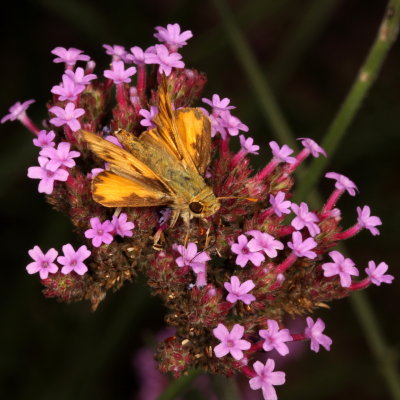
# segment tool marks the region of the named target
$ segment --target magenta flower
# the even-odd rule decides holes
[[[150,106],[150,111],[145,109],[140,109],[139,114],[144,118],[139,122],[142,126],[150,128],[150,129],[155,128],[155,125],[153,121],[154,117],[158,114],[158,108],[155,106]]]
[[[174,245],[174,249],[179,252],[180,256],[175,261],[179,268],[183,267],[188,266],[192,268],[194,272],[204,272],[205,263],[211,259],[207,253],[203,251],[202,252],[198,252],[196,243],[189,242],[186,247],[182,245]]]
[[[380,234],[380,232],[375,226],[383,225],[379,217],[375,216],[370,216],[370,207],[368,206],[364,206],[363,208],[357,207],[358,220],[357,221],[359,226],[363,228],[368,229],[371,233],[371,234],[375,236]]]
[[[127,217],[128,218],[126,213],[121,213],[118,217],[114,215],[111,222],[112,222],[114,229],[116,233],[117,234],[122,237],[132,237],[133,235],[132,229],[133,230],[135,226],[134,222],[127,221]]]
[[[88,173],[88,178],[91,179],[92,179],[100,173],[104,171],[104,169],[102,168],[93,168],[89,174]]]
[[[66,181],[68,178],[68,171],[61,169],[56,170],[52,171],[47,168],[47,164],[50,160],[46,157],[38,156],[39,166],[29,167],[27,176],[32,179],[40,179],[38,189],[39,193],[51,194],[53,191],[55,181]]]
[[[104,76],[112,80],[113,80],[114,84],[130,83],[131,81],[130,77],[136,74],[136,67],[129,67],[129,68],[125,70],[123,61],[113,61],[112,64],[112,69],[110,70],[105,70],[104,72]]]
[[[256,155],[260,154],[258,152],[260,148],[258,145],[254,145],[254,139],[251,137],[247,138],[246,139],[244,135],[240,135],[239,138],[242,151],[246,154],[254,154]]]
[[[328,254],[334,262],[332,263],[326,263],[321,266],[324,271],[324,277],[331,277],[337,275],[339,275],[342,288],[343,287],[350,287],[351,283],[351,275],[358,276],[359,272],[354,263],[350,258],[345,258],[340,252],[336,251],[332,251]]]
[[[298,231],[292,232],[292,242],[288,242],[288,247],[292,249],[294,254],[298,257],[306,257],[310,259],[314,259],[317,256],[315,252],[310,250],[314,248],[318,245],[313,238],[307,238],[304,242],[302,239],[302,234]]]
[[[323,154],[326,158],[327,156],[327,155],[324,149],[320,146],[313,140],[309,138],[299,138],[296,140],[301,140],[301,143],[304,147],[305,148],[309,150],[313,157],[318,158],[319,154]]]
[[[290,214],[291,210],[291,203],[289,200],[285,200],[285,193],[281,191],[280,191],[275,195],[277,196],[270,195],[269,200],[270,203],[273,209],[275,214],[279,217],[280,217],[284,214]]]
[[[71,144],[68,142],[60,142],[57,148],[49,147],[44,148],[40,151],[40,155],[46,157],[50,159],[45,168],[53,172],[62,167],[71,168],[75,166],[75,161],[72,159],[80,156],[80,153],[77,151],[70,151]]]
[[[56,273],[58,270],[58,268],[54,261],[58,254],[58,252],[53,248],[49,249],[45,255],[39,247],[40,246],[35,246],[27,252],[34,261],[27,265],[26,268],[28,274],[33,274],[39,272],[40,278],[42,279],[46,279],[49,273]]]
[[[82,262],[86,259],[91,255],[91,251],[89,251],[85,245],[80,246],[77,251],[74,250],[71,244],[67,244],[62,247],[64,255],[57,258],[57,260],[63,267],[60,272],[65,275],[73,271],[79,275],[84,275],[88,270],[87,266]]]
[[[267,322],[268,326],[268,330],[260,330],[259,335],[264,339],[263,348],[266,351],[270,351],[274,349],[281,355],[284,356],[289,353],[289,349],[285,342],[294,340],[290,334],[288,329],[280,329],[277,321],[269,319]]]
[[[243,302],[248,305],[256,299],[252,294],[247,293],[252,290],[255,286],[254,282],[251,280],[244,281],[241,285],[239,278],[236,276],[232,276],[230,282],[225,282],[224,285],[225,288],[229,293],[226,298],[230,303],[235,303],[239,300]]]
[[[214,352],[217,358],[221,358],[230,353],[234,359],[239,360],[243,359],[243,354],[242,350],[248,350],[251,346],[250,342],[242,339],[244,332],[244,327],[239,324],[235,324],[232,329],[230,333],[224,324],[219,323],[217,327],[213,329],[213,333],[215,337],[221,341],[221,343],[214,347]]]
[[[111,233],[114,229],[113,224],[108,220],[101,223],[98,217],[94,217],[90,219],[91,229],[86,230],[84,234],[87,239],[92,239],[92,245],[95,247],[100,247],[104,243],[108,245],[113,241],[113,237]]]
[[[154,34],[154,37],[160,41],[165,43],[169,46],[171,50],[175,51],[179,48],[187,44],[186,41],[193,37],[193,33],[189,30],[182,32],[179,23],[173,24],[168,24],[166,28],[159,26],[155,27],[157,33]]]
[[[254,238],[249,241],[248,246],[251,252],[263,251],[268,257],[273,258],[277,256],[277,250],[282,250],[284,247],[283,243],[275,239],[274,237],[267,233],[261,232],[257,230],[252,230],[245,233],[252,236]]]
[[[55,137],[55,133],[52,130],[47,133],[46,130],[41,130],[38,134],[36,138],[33,139],[33,144],[38,147],[44,148],[45,147],[53,147],[55,146],[55,142],[53,141]]]
[[[81,108],[76,108],[74,103],[69,102],[64,109],[58,106],[54,106],[49,109],[49,112],[53,113],[57,117],[50,119],[50,123],[58,127],[66,125],[74,132],[78,131],[82,127],[78,120],[81,116],[85,114],[85,110]]]
[[[24,102],[23,103],[17,102],[9,108],[9,113],[4,116],[1,120],[0,123],[2,124],[8,120],[13,121],[26,117],[26,111],[29,107],[31,104],[35,102],[36,101],[32,99]]]
[[[265,256],[260,252],[253,252],[249,249],[248,244],[248,238],[244,235],[240,235],[238,238],[238,243],[233,243],[231,246],[231,251],[238,255],[236,259],[236,264],[242,267],[242,268],[246,266],[247,262],[250,261],[256,266],[260,266],[263,261],[265,260]]]
[[[293,151],[290,147],[285,144],[280,148],[278,144],[274,141],[270,141],[269,145],[272,151],[274,158],[279,162],[285,162],[289,164],[294,164],[297,160],[289,155],[293,153]]]
[[[308,205],[304,202],[302,202],[299,207],[296,203],[291,203],[291,207],[296,216],[292,221],[291,224],[296,230],[300,230],[307,226],[309,233],[313,237],[320,233],[320,228],[315,222],[319,221],[318,217],[312,212],[308,211]]]
[[[365,269],[365,271],[369,277],[370,281],[374,284],[378,286],[382,283],[384,283],[391,284],[394,278],[392,275],[386,274],[385,276],[385,273],[388,269],[388,265],[384,262],[379,263],[377,267],[374,261],[369,261],[368,266],[369,267]]]
[[[121,148],[123,148],[122,144],[119,141],[115,136],[111,135],[108,135],[103,138],[108,141]]]
[[[356,195],[356,191],[358,191],[357,187],[354,182],[345,176],[334,172],[329,172],[325,174],[326,179],[327,178],[334,179],[336,180],[335,187],[340,190],[344,191],[346,190],[351,196],[355,196]]]
[[[230,100],[229,98],[223,98],[222,100],[218,94],[213,94],[212,99],[213,100],[210,100],[206,98],[202,98],[202,102],[206,103],[207,104],[213,108],[213,112],[217,112],[217,114],[218,114],[223,111],[228,111],[237,107],[230,105],[229,106]]]
[[[261,361],[257,361],[252,365],[257,375],[249,381],[250,389],[255,390],[262,389],[264,400],[277,400],[277,395],[274,386],[279,385],[283,385],[285,382],[285,373],[281,371],[274,371],[275,365],[275,361],[272,359],[268,359],[264,365]]]
[[[97,78],[97,75],[93,74],[89,74],[85,75],[85,71],[82,67],[78,67],[75,71],[70,70],[66,70],[64,74],[68,76],[71,79],[78,85],[82,85],[86,86],[86,85],[90,84],[90,81]]]
[[[171,73],[173,68],[184,68],[184,64],[181,60],[182,56],[174,51],[170,53],[168,49],[163,45],[154,45],[154,53],[148,53],[147,60],[147,64],[159,64],[159,74],[163,73],[168,77]]]
[[[59,96],[57,100],[63,101],[67,100],[71,101],[75,101],[78,95],[84,91],[85,87],[84,85],[76,84],[73,78],[68,75],[64,74],[62,77],[62,81],[63,81],[60,85],[56,85],[52,87],[51,92]]]
[[[239,132],[239,130],[246,132],[248,132],[249,129],[247,125],[243,124],[238,118],[232,115],[231,115],[229,111],[222,111],[219,116],[220,121],[221,125],[230,136],[237,136]]]
[[[103,44],[103,48],[107,49],[106,50],[106,54],[111,56],[113,57],[113,61],[126,61],[126,56],[127,52],[125,48],[123,46],[119,45],[114,45],[112,46],[107,44]]]
[[[132,54],[127,54],[126,59],[126,60],[134,63],[137,65],[142,65],[147,64],[148,56],[149,53],[148,50],[143,51],[143,49],[137,46],[133,46],[130,50]]]
[[[57,47],[51,51],[51,53],[57,56],[53,61],[55,63],[59,63],[63,62],[67,65],[70,66],[74,66],[77,61],[89,61],[90,57],[86,55],[80,53],[84,52],[83,51],[75,48],[71,48],[67,49],[63,47]]]
[[[311,341],[311,350],[315,352],[319,352],[320,345],[324,347],[328,352],[332,343],[332,339],[326,335],[322,333],[325,328],[325,324],[319,317],[315,323],[311,317],[307,317],[306,321],[308,326],[305,330],[305,334]]]

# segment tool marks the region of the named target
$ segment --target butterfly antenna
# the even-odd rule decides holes
[[[231,199],[239,199],[246,200],[252,202],[257,202],[260,200],[256,198],[246,197],[229,196],[226,197],[217,197],[218,200]]]

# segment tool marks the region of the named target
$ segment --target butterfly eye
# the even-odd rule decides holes
[[[203,211],[203,204],[198,202],[191,202],[189,205],[190,210],[194,213],[199,214]]]

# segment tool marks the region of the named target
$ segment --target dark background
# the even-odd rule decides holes
[[[1,233],[2,254],[0,286],[0,398],[17,399],[135,399],[141,381],[136,374],[142,367],[133,365],[133,357],[138,348],[151,342],[153,335],[163,327],[163,311],[157,299],[151,298],[143,284],[128,285],[115,294],[109,294],[96,313],[92,313],[87,303],[67,305],[43,298],[38,276],[28,276],[24,269],[29,260],[27,250],[37,244],[46,250],[74,240],[69,220],[52,210],[37,191],[37,182],[26,178],[27,167],[36,164],[37,151],[32,144],[32,136],[17,121],[0,126],[0,207],[3,227]],[[194,37],[182,51],[186,65],[206,72],[209,81],[204,94],[209,98],[214,92],[230,98],[237,109],[235,114],[251,128],[249,133],[262,148],[259,157],[253,157],[255,165],[265,164],[270,158],[268,143],[273,137],[246,76],[234,55],[213,4],[209,2],[177,1],[131,1],[24,0],[9,3],[1,12],[0,116],[4,115],[14,102],[33,98],[37,100],[28,113],[38,124],[45,115],[45,106],[51,87],[59,82],[63,66],[52,63],[51,51],[55,46],[78,47],[97,62],[97,75],[108,66],[109,58],[101,48],[103,43],[146,47],[154,43],[154,26],[177,22],[185,29],[192,30]],[[316,0],[251,0],[230,3],[241,26],[275,92],[280,105],[297,137],[311,137],[320,141],[332,120],[373,40],[383,14],[385,3],[379,0],[364,1]],[[398,42],[392,50],[377,81],[351,126],[338,151],[331,159],[328,169],[348,175],[358,186],[361,192],[355,199],[345,195],[339,204],[344,214],[344,226],[350,226],[356,219],[356,206],[370,205],[373,213],[383,219],[382,235],[374,238],[366,230],[347,243],[350,254],[362,272],[369,260],[385,261],[390,265],[392,274],[397,276],[399,239],[399,180],[400,50]],[[332,351],[315,354],[308,351],[286,362],[287,384],[278,389],[279,399],[385,399],[389,396],[349,300],[345,299],[331,304],[333,309],[317,313],[327,322],[327,332],[334,340]],[[399,283],[398,277],[391,286],[368,288],[368,293],[388,342],[398,348],[400,329],[398,321]],[[314,33],[301,42],[301,34],[295,30],[302,23]],[[324,182],[318,187],[325,196],[329,195],[333,183]],[[219,399],[227,396],[219,380]]]

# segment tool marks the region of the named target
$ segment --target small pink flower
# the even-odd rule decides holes
[[[288,247],[292,249],[294,254],[298,257],[306,257],[310,259],[314,259],[317,256],[315,252],[310,250],[314,248],[318,245],[313,238],[308,238],[303,241],[301,233],[298,231],[292,232],[292,242],[288,242]]]
[[[283,243],[277,240],[272,236],[267,233],[261,232],[257,230],[252,230],[245,233],[254,237],[248,242],[248,247],[252,252],[263,251],[268,257],[273,258],[277,256],[277,250],[282,250],[284,247]]]
[[[280,217],[284,214],[290,214],[291,210],[291,204],[292,204],[289,200],[285,200],[285,193],[281,191],[280,191],[275,195],[277,196],[270,195],[269,200],[270,203],[273,209],[275,214],[279,217]]]
[[[368,229],[371,233],[371,234],[375,236],[380,234],[380,231],[376,228],[374,227],[381,225],[382,225],[382,223],[379,217],[375,216],[370,216],[370,207],[368,206],[364,206],[363,208],[357,207],[358,220],[357,221],[359,226],[363,228]]]
[[[82,262],[86,259],[91,255],[91,251],[89,251],[85,245],[80,246],[77,251],[74,250],[71,244],[67,244],[62,247],[63,252],[63,256],[58,256],[57,260],[63,267],[61,273],[65,275],[73,271],[79,275],[84,275],[88,270],[87,266]]]
[[[237,136],[239,132],[239,130],[246,132],[248,132],[249,129],[247,125],[243,124],[238,118],[232,115],[231,115],[229,111],[222,111],[219,116],[220,122],[222,126],[225,130],[231,136]]]
[[[182,245],[174,245],[173,248],[178,251],[181,256],[176,259],[176,263],[180,268],[183,267],[188,266],[192,268],[194,272],[204,272],[205,263],[211,259],[207,253],[203,251],[204,252],[198,252],[196,243],[189,242],[186,247]]]
[[[103,48],[107,49],[106,50],[106,54],[111,56],[113,57],[113,61],[126,61],[126,57],[127,53],[126,49],[123,46],[119,45],[114,45],[112,46],[107,44],[103,44]]]
[[[356,191],[358,191],[357,187],[354,182],[345,176],[334,172],[329,172],[325,174],[326,179],[327,178],[334,179],[336,180],[335,187],[340,190],[347,191],[351,196],[355,196],[356,195]]]
[[[181,60],[182,56],[179,53],[173,52],[170,53],[168,49],[163,45],[154,45],[154,53],[149,52],[146,63],[151,64],[159,64],[159,73],[163,73],[168,77],[171,73],[173,68],[184,68],[184,64]]]
[[[262,389],[264,400],[277,400],[277,395],[274,386],[279,385],[283,385],[285,382],[285,373],[281,371],[274,371],[275,365],[275,361],[272,359],[268,359],[264,365],[261,361],[256,361],[253,365],[256,375],[254,378],[250,379],[249,384],[251,389],[254,390]]]
[[[231,246],[231,251],[238,255],[236,259],[236,264],[242,267],[242,268],[246,266],[247,262],[250,261],[256,266],[260,266],[263,261],[265,260],[265,256],[260,252],[253,252],[249,249],[248,244],[248,240],[245,235],[240,235],[238,238],[238,243],[233,243]]]
[[[127,54],[126,59],[127,61],[135,63],[137,65],[142,65],[147,64],[148,56],[149,53],[148,50],[143,51],[143,49],[137,46],[133,46],[130,50],[132,54]]]
[[[42,130],[38,133],[37,137],[33,139],[33,143],[35,146],[43,148],[48,147],[53,147],[55,146],[55,142],[53,141],[55,137],[55,133],[52,130],[47,133],[46,130]]]
[[[340,252],[336,251],[332,251],[328,254],[334,262],[332,263],[326,263],[321,266],[324,271],[324,277],[331,277],[339,274],[341,285],[343,287],[350,287],[351,283],[351,275],[356,276],[360,275],[358,270],[355,266],[354,262],[349,258],[345,258]]]
[[[266,351],[270,351],[274,349],[281,355],[284,356],[289,353],[289,349],[285,342],[294,340],[290,334],[288,329],[281,329],[280,331],[277,321],[269,319],[267,322],[268,326],[268,330],[260,330],[259,335],[264,339],[263,348]]]
[[[127,221],[127,217],[128,218],[126,213],[121,213],[118,217],[114,215],[111,221],[114,227],[115,233],[122,237],[132,237],[133,235],[132,229],[133,230],[135,226],[134,222]]]
[[[75,101],[78,95],[84,91],[85,87],[84,85],[77,84],[73,78],[66,74],[62,75],[62,82],[58,85],[52,86],[51,93],[58,95],[58,100],[63,101],[67,100],[71,101]]]
[[[27,176],[32,179],[40,179],[38,189],[39,193],[51,194],[53,191],[55,181],[66,181],[69,175],[67,171],[63,169],[59,169],[52,171],[47,168],[47,164],[49,161],[49,159],[45,157],[39,156],[38,158],[39,166],[29,167]]]
[[[87,175],[88,179],[92,179],[99,174],[105,170],[102,168],[93,168],[89,174]]]
[[[46,166],[46,170],[47,169],[54,172],[61,167],[71,168],[75,166],[75,161],[72,159],[80,156],[80,153],[77,151],[70,151],[71,146],[69,142],[60,142],[57,148],[49,147],[44,148],[40,151],[40,155],[46,157],[50,159]]]
[[[311,317],[307,317],[306,322],[307,320],[307,327],[305,330],[305,334],[311,341],[311,350],[315,352],[319,352],[320,345],[324,347],[328,352],[332,343],[332,339],[326,335],[322,333],[325,328],[325,324],[319,317],[315,323]]]
[[[171,50],[175,51],[179,48],[187,44],[187,40],[193,37],[193,33],[189,30],[182,32],[179,23],[173,24],[168,24],[166,28],[159,26],[155,27],[157,33],[154,34],[154,37],[160,41],[165,43],[169,46]]]
[[[85,71],[82,67],[78,67],[75,71],[70,70],[66,70],[64,74],[74,81],[77,85],[81,85],[85,86],[89,84],[91,80],[95,79],[98,77],[94,74],[89,74],[85,75]]]
[[[75,48],[71,48],[67,49],[63,47],[57,47],[51,51],[51,53],[57,56],[53,61],[55,63],[60,63],[64,62],[66,65],[70,66],[74,66],[77,61],[89,61],[90,57],[86,55],[80,53],[84,52],[83,51]]]
[[[297,160],[289,155],[293,153],[293,151],[290,147],[285,144],[280,148],[278,144],[274,141],[270,141],[269,145],[272,151],[274,158],[279,162],[285,162],[289,164],[294,164]]]
[[[57,117],[50,119],[50,123],[58,127],[65,125],[68,125],[71,130],[75,132],[81,129],[81,125],[78,120],[81,116],[85,114],[85,110],[81,108],[76,108],[74,103],[69,102],[64,109],[58,106],[54,106],[49,109],[49,112],[53,113]]]
[[[292,221],[291,224],[296,230],[300,230],[307,226],[309,233],[313,237],[320,233],[320,227],[315,223],[319,221],[317,216],[312,212],[308,211],[308,205],[304,202],[302,202],[299,207],[296,203],[291,203],[291,207],[296,216]]]
[[[23,103],[17,102],[9,108],[9,113],[4,116],[1,120],[0,123],[2,124],[8,120],[13,121],[26,117],[26,111],[29,107],[31,104],[35,102],[36,101],[32,99],[24,102]]]
[[[111,135],[108,135],[103,138],[108,141],[121,148],[123,148],[122,144],[119,141],[115,136]]]
[[[95,247],[100,247],[104,243],[108,245],[113,241],[113,237],[111,233],[114,229],[113,224],[108,220],[101,223],[98,217],[90,218],[91,229],[86,230],[84,234],[86,238],[92,239],[92,245]]]
[[[231,99],[227,98],[223,98],[222,100],[218,94],[213,94],[212,99],[213,100],[210,100],[206,98],[202,98],[202,102],[203,102],[207,104],[213,108],[213,112],[215,112],[218,114],[222,111],[228,111],[236,108],[235,106],[229,105]]]
[[[230,353],[234,359],[240,360],[244,357],[242,350],[248,350],[251,346],[250,342],[242,339],[244,332],[244,327],[239,324],[235,324],[230,332],[225,326],[224,324],[219,323],[217,327],[213,329],[213,335],[222,342],[214,348],[214,352],[217,358],[221,358]]]
[[[323,154],[326,158],[327,156],[327,155],[324,149],[320,146],[313,140],[309,138],[299,138],[296,140],[301,140],[301,143],[304,147],[305,148],[309,150],[313,157],[318,158],[319,154]]]
[[[123,61],[113,61],[112,64],[112,69],[110,70],[105,70],[104,72],[104,76],[112,80],[113,80],[114,84],[130,83],[131,81],[130,77],[136,74],[136,68],[132,66],[125,70]]]
[[[240,135],[239,138],[242,151],[247,154],[253,154],[257,155],[259,154],[258,152],[260,148],[258,145],[254,145],[254,139],[251,137],[245,138],[245,136],[244,135]]]
[[[250,304],[252,302],[256,299],[252,294],[247,293],[252,290],[255,286],[254,282],[252,280],[248,280],[242,283],[240,283],[238,276],[232,276],[230,282],[225,282],[224,285],[225,289],[229,292],[226,299],[231,303],[235,303],[239,300],[246,304]]]
[[[154,117],[158,114],[158,108],[155,106],[150,106],[150,111],[145,109],[140,109],[139,114],[144,118],[139,122],[142,126],[150,128],[150,129],[155,128],[155,125],[153,121]]]
[[[54,261],[58,254],[58,252],[53,248],[49,249],[45,255],[39,247],[40,246],[34,246],[34,248],[29,250],[28,254],[35,261],[27,265],[26,269],[29,274],[33,274],[39,272],[40,278],[42,279],[46,279],[49,273],[56,273],[58,270],[58,268]]]
[[[384,283],[391,284],[394,278],[392,275],[386,274],[385,276],[385,273],[388,269],[388,265],[384,262],[379,263],[376,267],[376,265],[374,261],[369,261],[368,266],[369,267],[365,269],[365,271],[369,277],[371,282],[379,287],[381,283]]]

